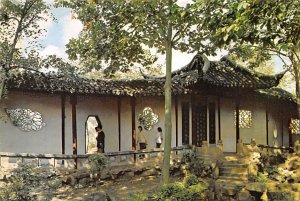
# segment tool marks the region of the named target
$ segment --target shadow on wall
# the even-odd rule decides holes
[[[86,152],[87,154],[96,153],[97,151],[97,142],[96,140],[97,134],[95,130],[95,127],[97,127],[100,121],[98,116],[94,115],[95,116],[89,116],[86,122]]]

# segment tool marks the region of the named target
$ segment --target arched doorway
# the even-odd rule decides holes
[[[95,126],[96,127],[100,124],[101,124],[100,120],[98,116],[99,115],[89,115],[86,121],[86,137],[85,135],[86,143],[86,153],[89,154],[97,152],[97,142],[96,140],[97,134],[95,130]]]

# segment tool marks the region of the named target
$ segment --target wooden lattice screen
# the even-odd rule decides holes
[[[189,144],[189,103],[182,103],[182,144],[184,145]]]
[[[216,130],[215,113],[215,103],[210,103],[209,106],[209,143],[211,144],[215,144],[216,142],[216,137],[215,139],[216,134]]]
[[[197,104],[198,105],[193,105],[192,114],[192,144],[198,146],[202,146],[202,141],[206,141],[207,139],[207,109],[205,105],[201,105]]]

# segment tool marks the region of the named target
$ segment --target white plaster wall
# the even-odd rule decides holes
[[[247,110],[251,111],[252,117],[252,126],[249,128],[240,128],[240,137],[243,141],[245,143],[249,143],[251,142],[251,138],[255,138],[256,142],[259,144],[266,144],[266,109],[265,104],[254,100],[249,101],[249,100],[242,99],[240,102],[240,110]]]
[[[185,103],[189,103],[190,108],[189,109],[189,144],[192,144],[192,116],[191,103],[191,99],[190,95],[186,95],[178,97],[178,146],[182,146],[182,104]]]
[[[119,147],[118,142],[119,142],[118,123],[118,115],[117,98],[111,97],[87,96],[78,96],[77,105],[77,141],[78,147],[77,154],[85,154],[85,123],[89,115],[98,115],[102,124],[105,135],[105,152],[112,152],[119,151]]]
[[[15,109],[19,108],[24,109],[29,109],[33,111],[36,111],[42,114],[43,120],[47,125],[40,130],[36,131],[24,132],[15,126],[9,121],[6,123],[0,120],[0,151],[4,152],[27,153],[61,153],[62,142],[61,141],[61,101],[60,96],[56,95],[37,94],[31,93],[13,92],[11,91],[8,96],[8,100],[5,101],[8,109]]]
[[[147,149],[150,149],[155,148],[156,144],[155,139],[158,126],[159,127],[161,127],[163,131],[163,134],[165,134],[164,125],[165,121],[164,102],[164,98],[165,97],[162,96],[158,97],[138,97],[136,100],[136,106],[135,110],[136,118],[135,116],[136,122],[136,127],[138,127],[139,126],[138,117],[145,107],[151,107],[154,113],[158,115],[159,120],[157,124],[155,125],[154,126],[152,130],[148,131],[144,130],[147,140],[148,144]],[[175,117],[173,123],[172,121],[172,145],[174,146],[173,144],[175,136],[175,134],[173,131],[175,131]],[[174,114],[174,107],[172,107],[172,117]],[[162,148],[164,144],[164,142],[163,141]]]
[[[234,122],[234,116],[235,104],[234,99],[221,98],[220,100],[221,112],[220,117],[221,115],[221,138],[223,142],[224,153],[225,152],[236,152],[236,132]]]
[[[65,105],[65,153],[68,154],[73,154],[72,143],[73,145],[72,132],[72,108],[70,102],[70,97],[68,96],[66,96]]]
[[[128,151],[132,150],[132,118],[131,109],[130,98],[122,98],[121,101],[121,119],[120,117],[121,125],[121,151]]]
[[[275,106],[272,106],[271,108],[270,106],[269,119],[269,145],[272,146],[274,145],[273,141],[275,140],[273,135],[275,127],[276,129],[277,127],[277,136],[278,134],[277,141],[279,146],[289,146],[289,130],[288,125],[290,118],[289,116],[283,116],[286,115],[279,111],[282,109]],[[282,140],[283,138],[283,142]]]
[[[291,118],[285,117],[283,123],[283,136],[284,134],[283,139],[283,146],[284,146],[288,147],[289,145],[289,119]]]

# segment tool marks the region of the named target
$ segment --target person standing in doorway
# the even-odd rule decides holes
[[[160,148],[163,140],[163,137],[162,128],[160,127],[157,128],[156,141],[156,148]]]
[[[105,135],[103,131],[102,130],[102,126],[101,124],[96,127],[95,128],[95,129],[97,133],[97,138],[96,136],[97,144],[97,148],[99,153],[105,153]]]
[[[139,144],[140,150],[145,150],[147,145],[147,140],[143,131],[143,130],[142,126],[138,126],[137,140],[137,144]],[[140,156],[141,159],[145,157],[144,153],[143,155],[142,153]]]

